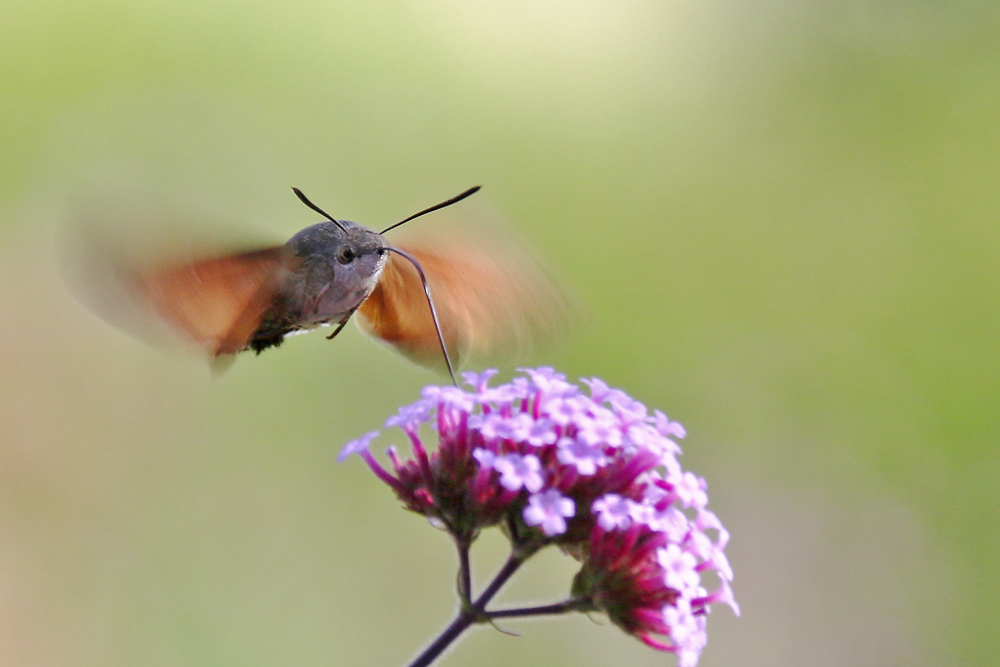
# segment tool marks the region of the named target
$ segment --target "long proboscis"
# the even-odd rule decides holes
[[[415,268],[419,274],[439,343],[448,372],[453,384],[457,387],[458,385],[439,321],[430,290],[424,271],[418,261],[413,257],[407,253],[399,249],[387,246],[386,249],[399,255],[408,260]],[[463,196],[467,196],[476,190],[474,189]]]

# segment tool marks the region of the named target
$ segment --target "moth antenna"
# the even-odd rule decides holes
[[[458,385],[449,356],[425,274],[418,261],[407,253],[399,249],[387,246],[386,249],[403,257],[413,264],[417,271],[421,280],[441,349],[447,368],[450,377],[454,385],[458,388]],[[453,201],[446,202],[428,210],[434,210],[434,208],[439,208],[471,194],[479,188],[477,187],[465,193]]]
[[[482,186],[474,186],[466,191],[445,201],[425,209],[406,218],[388,227],[379,233],[384,234],[388,231],[400,226],[409,221],[426,214],[454,204],[470,196],[480,190]],[[302,195],[296,191],[302,199]],[[313,206],[305,200],[308,205]]]
[[[309,208],[325,217],[332,222],[343,231],[347,234],[347,230],[345,226],[332,216],[331,216],[309,200],[302,191],[294,187],[292,189],[298,198]]]

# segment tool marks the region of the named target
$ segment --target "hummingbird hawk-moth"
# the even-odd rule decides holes
[[[215,251],[189,253],[182,259],[168,256],[139,263],[116,259],[114,271],[120,287],[183,337],[207,351],[214,358],[250,350],[258,353],[281,344],[286,336],[322,325],[334,326],[332,339],[355,314],[362,328],[419,363],[432,366],[442,359],[453,378],[452,361],[468,353],[489,353],[505,346],[527,342],[536,334],[554,326],[563,311],[561,293],[537,266],[500,241],[457,234],[410,246],[392,245],[383,234],[409,221],[462,200],[479,190],[477,186],[377,232],[357,223],[328,215],[297,189],[292,188],[303,203],[326,219],[295,234],[287,243],[228,253]]]

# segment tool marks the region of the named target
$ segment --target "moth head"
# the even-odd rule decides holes
[[[354,307],[370,294],[376,283],[387,259],[386,243],[381,235],[359,224],[346,220],[328,220],[303,229],[292,237],[287,244],[291,253],[300,261],[297,273],[298,287],[303,293],[313,295],[315,309],[319,311],[336,311]]]

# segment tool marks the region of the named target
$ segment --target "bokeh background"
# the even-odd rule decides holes
[[[57,231],[72,196],[95,182],[149,185],[187,209],[266,231],[279,241],[316,219],[289,192],[295,184],[331,212],[378,227],[480,182],[486,188],[456,212],[468,217],[502,214],[577,295],[586,315],[565,338],[522,362],[553,364],[572,377],[598,375],[687,425],[684,465],[708,478],[713,507],[729,528],[740,620],[721,608],[712,615],[703,665],[987,665],[1000,661],[1000,390],[997,343],[1000,313],[1000,15],[992,2],[825,0],[819,2],[626,0],[292,2],[2,0],[0,15],[0,666],[401,665],[453,615],[454,559],[446,537],[404,511],[358,462],[334,464],[341,444],[371,429],[437,377],[410,365],[350,327],[333,344],[317,334],[295,338],[278,351],[241,360],[217,380],[192,357],[147,346],[101,321],[76,302],[60,278]],[[488,629],[473,632],[442,665],[674,665],[599,618],[507,623],[520,639]],[[557,600],[568,586],[573,562],[547,552],[504,595],[506,602]],[[475,551],[477,573],[484,578],[504,557],[503,539],[490,534]]]

